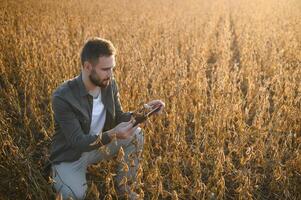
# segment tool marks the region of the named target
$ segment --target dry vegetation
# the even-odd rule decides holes
[[[301,199],[301,12],[301,2],[297,0],[219,0],[215,1],[203,0],[151,0],[113,0],[92,1],[69,0],[65,1],[1,0],[0,7],[0,148],[0,199],[50,199],[55,196],[47,182],[41,174],[41,168],[46,159],[54,124],[51,112],[50,97],[53,90],[63,81],[80,73],[79,52],[86,38],[93,36],[100,36],[111,40],[118,48],[117,65],[115,76],[119,83],[124,110],[133,110],[140,104],[151,99],[160,98],[166,102],[166,111],[162,117],[153,120],[144,127],[146,140],[140,176],[142,183],[135,189],[147,199]],[[116,198],[111,181],[115,160],[90,167],[88,179],[90,187],[87,199],[106,198]]]

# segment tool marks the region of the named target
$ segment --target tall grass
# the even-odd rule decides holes
[[[0,145],[0,199],[50,199],[55,197],[49,182],[42,177],[41,170],[49,153],[49,145],[54,129],[50,98],[54,89],[65,80],[72,78],[80,72],[79,52],[85,40],[91,36],[103,37],[112,41],[118,50],[115,76],[119,84],[122,103],[125,110],[134,110],[139,104],[158,98],[165,101],[166,107],[164,115],[152,120],[144,127],[146,141],[139,176],[141,182],[135,190],[147,199],[301,199],[301,193],[301,29],[301,3],[296,0],[239,1],[229,0],[206,1],[202,0],[174,1],[170,0],[147,0],[81,1],[77,0],[57,1],[16,1],[1,0],[0,9]],[[91,166],[88,175],[89,190],[87,199],[106,198],[116,198],[112,183],[116,161],[110,161]]]

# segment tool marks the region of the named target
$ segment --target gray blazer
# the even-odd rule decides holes
[[[63,162],[71,162],[79,159],[82,153],[93,150],[101,146],[109,143],[110,139],[107,133],[103,133],[101,143],[93,146],[89,146],[98,138],[94,135],[89,135],[93,102],[93,98],[87,91],[83,83],[81,73],[80,75],[70,80],[65,82],[54,91],[52,98],[52,108],[54,113],[55,125],[55,132],[53,136],[51,145],[50,162],[53,164]],[[101,89],[102,101],[106,110],[106,118],[103,130],[104,132],[115,127],[119,123],[123,121],[130,121],[130,113],[124,113],[120,104],[118,88],[114,78],[110,83],[107,88]]]

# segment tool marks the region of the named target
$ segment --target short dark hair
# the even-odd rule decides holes
[[[99,57],[103,56],[107,56],[116,55],[116,51],[111,41],[102,38],[96,37],[92,37],[94,38],[89,38],[85,43],[82,49],[80,57],[81,57],[81,64],[84,65],[84,61],[88,61],[94,64],[97,63]]]

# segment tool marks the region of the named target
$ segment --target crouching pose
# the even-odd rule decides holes
[[[127,194],[130,199],[135,199],[139,196],[121,183],[124,177],[133,182],[136,175],[139,162],[139,157],[143,148],[143,134],[138,125],[133,126],[134,122],[131,118],[131,113],[123,112],[120,102],[117,84],[113,77],[113,69],[115,65],[115,49],[111,42],[107,40],[99,38],[91,38],[85,44],[81,52],[81,61],[82,67],[80,75],[60,85],[54,92],[52,98],[52,106],[54,114],[55,124],[55,132],[52,139],[50,160],[51,164],[53,183],[55,190],[62,195],[64,199],[71,197],[74,199],[84,199],[87,191],[86,174],[88,165],[97,163],[101,161],[110,159],[117,155],[122,146],[124,153],[124,161],[130,169],[124,171],[122,166],[117,167],[116,183],[117,191],[120,196]],[[159,100],[153,100],[147,104],[152,107],[160,106],[159,114],[164,107],[164,103]]]

